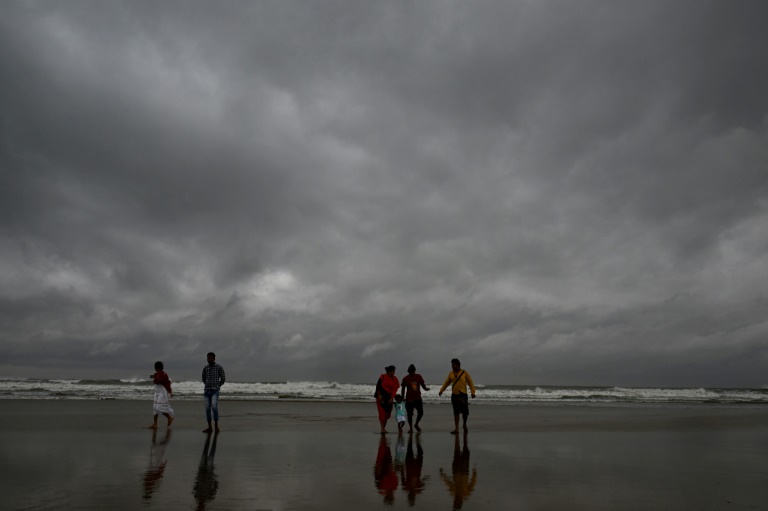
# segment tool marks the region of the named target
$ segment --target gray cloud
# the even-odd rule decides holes
[[[377,5],[348,2],[299,3],[115,2],[82,1],[59,4],[15,1],[0,6],[0,344],[7,355],[0,374],[130,377],[161,357],[178,377],[195,377],[207,351],[213,349],[236,380],[314,379],[368,381],[385,365],[415,363],[430,379],[440,379],[450,358],[458,355],[481,383],[736,386],[764,386],[768,244],[768,75],[764,63],[768,37],[760,24],[768,13],[762,2],[646,2],[631,5],[606,2],[393,2]]]

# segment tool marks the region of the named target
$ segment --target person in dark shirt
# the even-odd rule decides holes
[[[211,433],[214,429],[212,429],[212,416],[215,423],[215,431],[219,433],[219,420],[218,403],[220,387],[225,383],[225,373],[222,367],[215,362],[215,354],[210,351],[207,355],[208,365],[203,368],[202,375],[202,381],[205,385],[204,390],[204,395],[206,411],[206,416],[208,425],[207,429],[203,430],[204,433]]]
[[[414,426],[417,431],[421,431],[419,424],[423,416],[423,404],[421,396],[421,391],[422,387],[426,391],[430,390],[426,385],[424,380],[421,375],[417,373],[414,364],[410,364],[408,368],[408,375],[402,379],[401,388],[401,394],[405,398],[407,418],[409,425],[409,433],[412,433]],[[416,410],[417,416],[415,426],[412,421],[414,410]]]

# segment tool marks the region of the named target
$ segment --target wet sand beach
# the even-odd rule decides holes
[[[206,436],[202,400],[173,402],[177,418],[170,433],[161,417],[158,431],[145,429],[151,422],[151,402],[6,400],[4,419],[0,428],[0,472],[5,490],[4,509],[383,509],[648,509],[765,509],[768,474],[768,406],[481,405],[472,407],[469,435],[453,436],[450,405],[427,405],[422,434],[397,436],[394,420],[389,423],[390,435],[379,436],[374,403],[220,401],[222,433]]]

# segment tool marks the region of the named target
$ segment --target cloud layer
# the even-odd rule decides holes
[[[13,2],[0,6],[0,340],[3,376],[131,377],[161,358],[177,377],[195,378],[211,349],[236,381],[297,380],[373,381],[384,365],[415,363],[430,381],[441,380],[456,355],[481,383],[721,386],[765,386],[768,267],[768,35],[762,25],[768,14],[764,2],[556,2],[273,2]]]

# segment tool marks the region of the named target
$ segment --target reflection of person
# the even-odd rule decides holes
[[[397,424],[399,433],[403,433],[402,432],[406,419],[406,405],[401,395],[397,394],[395,397],[395,401],[394,405]]]
[[[407,370],[408,374],[402,379],[401,388],[401,394],[404,394],[409,428],[409,433],[412,432],[414,426],[412,421],[414,409],[418,412],[415,424],[415,430],[421,431],[419,424],[423,415],[423,404],[421,396],[421,387],[426,391],[430,390],[426,385],[422,376],[416,372],[415,364],[410,364]]]
[[[167,427],[170,428],[174,420],[174,412],[170,404],[169,400],[172,394],[171,382],[168,375],[164,371],[164,366],[162,361],[158,361],[154,363],[155,373],[149,376],[153,379],[154,387],[154,400],[153,407],[154,417],[153,424],[148,427],[151,429],[157,429],[158,425],[158,415],[161,414],[167,418]]]
[[[214,462],[218,433],[212,435],[209,433],[206,438],[202,455],[200,461],[197,474],[193,488],[193,494],[197,505],[197,509],[201,511],[205,509],[206,502],[211,501],[215,498],[219,485],[218,479],[214,471]]]
[[[394,469],[392,455],[389,445],[385,436],[380,438],[374,469],[374,482],[379,494],[383,496],[383,502],[390,505],[394,503],[394,494],[398,486],[398,479]]]
[[[458,510],[462,508],[464,502],[471,494],[477,482],[477,471],[475,467],[472,468],[471,480],[469,474],[469,469],[470,453],[467,442],[467,436],[464,435],[463,450],[459,448],[459,440],[458,435],[455,439],[454,454],[452,465],[452,477],[450,477],[440,468],[439,473],[449,492],[453,497],[453,509]]]
[[[376,396],[378,415],[382,434],[387,433],[386,429],[386,424],[391,415],[395,395],[396,395],[399,388],[399,382],[395,374],[396,367],[393,365],[385,367],[385,373],[380,375],[376,385],[375,398]]]
[[[407,449],[405,457],[405,472],[401,480],[401,485],[403,490],[407,495],[408,502],[410,506],[414,506],[416,495],[423,492],[429,476],[422,478],[422,470],[424,457],[424,453],[420,441],[420,436],[416,434],[416,454],[414,457],[413,442],[413,435],[409,436]]]
[[[163,440],[157,443],[157,430],[152,431],[152,444],[150,452],[150,457],[149,466],[146,471],[143,478],[143,499],[150,500],[165,471],[167,460],[165,454],[165,450],[170,441],[172,429],[166,430]]]
[[[204,390],[204,395],[208,427],[202,432],[209,433],[213,431],[211,422],[212,416],[215,423],[215,431],[219,433],[219,420],[218,403],[220,387],[225,383],[225,373],[222,367],[215,362],[215,354],[211,351],[207,356],[208,365],[203,368],[202,375],[202,381],[205,385]]]
[[[404,437],[403,435],[399,435],[396,442],[395,447],[395,454],[394,461],[395,471],[401,474],[403,473],[406,454],[406,449]]]
[[[459,415],[463,415],[463,425],[465,433],[468,430],[467,425],[467,420],[469,413],[469,405],[467,395],[467,385],[471,390],[471,396],[475,399],[476,393],[474,385],[469,373],[461,369],[461,365],[459,360],[455,358],[451,360],[452,368],[447,377],[439,392],[439,397],[450,383],[452,385],[451,402],[453,407],[455,427],[451,434],[458,434]]]

